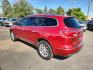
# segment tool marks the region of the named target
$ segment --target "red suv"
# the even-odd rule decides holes
[[[47,60],[48,60],[54,56],[52,55],[67,56],[68,56],[77,52],[82,48],[83,44],[82,40],[83,32],[81,29],[80,23],[73,17],[64,16],[58,15],[49,15],[43,14],[39,14],[37,15],[33,15],[25,17],[15,23],[15,25],[11,27],[10,32],[10,36],[13,41],[18,40],[16,39],[20,39],[30,43],[36,46],[37,48],[38,54],[43,58]]]

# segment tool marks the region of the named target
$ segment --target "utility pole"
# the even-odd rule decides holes
[[[87,17],[89,17],[90,9],[91,4],[92,0],[88,0],[88,6]]]

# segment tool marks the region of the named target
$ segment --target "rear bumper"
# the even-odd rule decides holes
[[[54,52],[55,55],[64,56],[68,56],[76,53],[80,51],[80,50],[83,46],[83,43],[80,43],[79,45],[73,48],[67,49],[59,48],[55,49],[55,54]]]

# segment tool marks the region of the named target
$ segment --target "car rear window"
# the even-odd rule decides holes
[[[76,19],[72,17],[67,17],[69,18],[65,18],[64,21],[65,25],[70,28],[81,28],[80,24]]]

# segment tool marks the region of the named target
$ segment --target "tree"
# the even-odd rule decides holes
[[[45,6],[44,10],[44,14],[47,14],[48,13],[47,8],[47,6]]]
[[[48,12],[50,14],[56,14],[56,11],[55,10],[50,8]]]
[[[42,14],[44,12],[40,9],[35,9],[37,14]]]
[[[33,7],[25,0],[20,0],[13,5],[13,9],[12,13],[13,11],[13,16],[16,17],[23,17],[27,15],[29,15],[33,13]]]
[[[56,13],[60,15],[64,15],[65,13],[64,14],[64,10],[60,5],[57,9]]]
[[[81,20],[85,20],[86,18],[86,17],[83,12],[82,12],[80,8],[74,8],[72,9],[67,9],[69,10],[65,13],[69,16],[73,16]]]
[[[3,15],[3,16],[10,17],[12,14],[11,10],[11,6],[8,0],[3,0],[2,3]]]
[[[67,9],[69,10],[65,13],[70,16],[72,15],[71,12],[72,14],[72,9]]]

